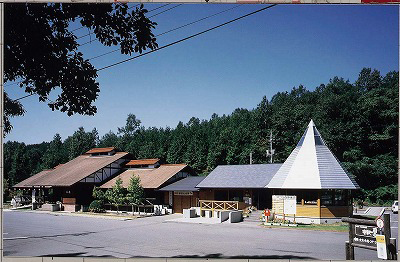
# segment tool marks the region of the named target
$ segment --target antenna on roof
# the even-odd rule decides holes
[[[273,156],[275,153],[275,149],[272,148],[273,140],[274,140],[272,134],[272,129],[270,132],[269,140],[270,144],[270,148],[271,149],[267,150],[267,155],[266,153],[267,159],[269,155],[270,157],[270,163],[273,163]]]

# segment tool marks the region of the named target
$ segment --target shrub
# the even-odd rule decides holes
[[[92,212],[96,213],[100,213],[105,211],[102,201],[98,200],[95,200],[91,202],[89,206],[89,211]]]

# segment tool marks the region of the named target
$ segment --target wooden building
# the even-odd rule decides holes
[[[139,177],[141,186],[144,188],[146,199],[152,199],[152,204],[163,205],[169,205],[169,195],[162,191],[157,190],[165,186],[187,177],[196,175],[192,168],[185,164],[165,164],[154,167],[143,166],[146,161],[141,160],[140,164],[141,168],[136,168],[137,165],[129,166],[129,168],[114,178],[100,186],[100,188],[107,189],[113,186],[119,177],[122,181],[122,186],[127,189],[130,179],[134,175]],[[131,163],[137,160],[132,160]],[[136,165],[138,162],[135,162]]]
[[[58,166],[53,169],[43,171],[15,185],[14,188],[34,190],[39,194],[46,196],[46,200],[52,202],[61,201],[66,211],[76,211],[83,205],[89,205],[92,200],[92,193],[94,185],[100,185],[114,176],[120,173],[125,163],[129,161],[129,154],[125,152],[117,152],[115,148],[112,147],[108,148],[95,148],[82,155],[77,157],[66,163]]]
[[[198,194],[200,206],[213,210],[224,210],[224,205],[232,209],[243,209],[250,205],[259,209],[272,208],[278,217],[305,223],[330,223],[340,221],[341,217],[348,216],[352,211],[351,198],[352,190],[360,189],[353,177],[349,175],[326,145],[312,120],[304,134],[293,151],[283,164],[226,165],[218,166],[204,179],[196,187],[200,189]],[[274,196],[288,196],[296,199],[296,214],[283,214],[283,206],[273,201]]]
[[[299,222],[324,223],[339,222],[341,217],[347,216],[352,213],[351,194],[351,190],[359,189],[358,185],[352,176],[348,174],[337,159],[329,149],[320,134],[312,120],[311,120],[304,134],[301,138],[296,147],[271,180],[266,187],[271,190],[273,195],[285,195],[296,196],[297,201],[296,210],[296,214],[289,215],[288,219],[295,219]]]
[[[186,209],[199,206],[199,202],[200,198],[202,199],[206,198],[205,190],[200,192],[199,193],[200,189],[196,187],[205,177],[194,176],[190,176],[173,183],[164,187],[158,190],[164,192],[164,199],[168,199],[168,205],[172,208],[174,213],[182,213],[184,208]]]

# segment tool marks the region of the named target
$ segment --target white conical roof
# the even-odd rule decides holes
[[[311,120],[304,134],[293,151],[266,187],[269,188],[296,189],[358,189],[359,187],[355,181],[342,167],[339,162],[326,145],[320,134],[316,128],[313,121]]]

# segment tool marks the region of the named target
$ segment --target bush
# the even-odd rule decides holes
[[[89,206],[89,211],[92,212],[96,213],[100,213],[105,211],[102,201],[98,200],[95,200],[91,202]]]

